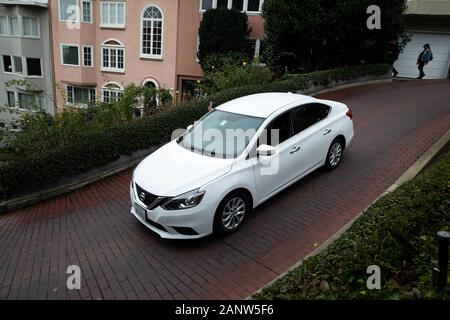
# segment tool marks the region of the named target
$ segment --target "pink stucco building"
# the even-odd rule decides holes
[[[56,85],[54,94],[57,108],[60,109],[68,103],[80,103],[94,98],[106,100],[116,99],[124,87],[131,83],[148,85],[171,89],[175,92],[182,92],[192,86],[192,81],[202,78],[202,71],[196,57],[198,41],[198,30],[203,10],[218,7],[238,8],[248,14],[252,38],[256,39],[264,37],[263,20],[260,13],[263,0],[51,0],[50,4],[51,24],[51,35],[53,42],[54,80]]]

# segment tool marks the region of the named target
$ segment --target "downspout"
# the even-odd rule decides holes
[[[51,74],[52,79],[51,80],[52,84],[53,98],[53,102],[54,114],[58,113],[57,112],[57,104],[56,87],[55,78],[56,80],[55,73],[55,64],[54,57],[53,36],[53,28],[52,7],[52,1],[48,1],[48,11],[49,29],[49,33],[50,53],[51,51],[50,56]]]

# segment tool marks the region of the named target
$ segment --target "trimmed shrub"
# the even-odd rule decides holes
[[[4,199],[20,192],[27,188],[56,181],[64,177],[78,174],[99,166],[107,164],[117,159],[122,155],[127,155],[139,150],[170,141],[173,130],[187,127],[206,113],[210,100],[216,106],[237,98],[251,94],[267,92],[295,92],[308,89],[312,86],[326,86],[340,81],[356,79],[365,76],[380,76],[386,74],[390,69],[389,65],[379,64],[381,65],[366,65],[326,71],[308,74],[287,76],[286,79],[260,85],[255,85],[233,88],[219,92],[207,98],[203,98],[185,103],[154,115],[118,124],[93,133],[66,145],[52,149],[40,154],[35,154],[31,145],[29,154],[4,162],[0,167],[0,198]]]

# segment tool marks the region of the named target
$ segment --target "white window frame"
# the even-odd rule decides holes
[[[101,71],[105,72],[124,73],[125,73],[126,65],[126,52],[125,47],[122,42],[116,39],[109,39],[104,41],[101,45],[100,55],[101,59],[101,63],[100,68],[101,66]],[[123,52],[123,69],[119,68],[104,67],[103,50],[106,48],[109,52],[108,54],[110,58],[110,52],[111,49],[122,50]],[[114,45],[108,44],[106,43],[110,41],[114,41],[118,43],[118,45]],[[116,65],[118,65],[118,54],[116,57]]]
[[[108,92],[120,93],[122,97],[124,90],[123,86],[116,82],[110,81],[108,82],[106,82],[102,87],[102,97],[101,95],[102,102],[106,102],[104,93],[107,92]],[[120,89],[112,89],[108,88],[108,85],[113,85],[118,87]],[[116,102],[121,99],[120,98],[114,101],[112,102]],[[110,100],[109,102],[111,102]]]
[[[146,84],[150,82],[154,84],[156,89],[160,89],[160,86],[157,80],[154,78],[149,77],[149,78],[144,79],[142,83],[142,86],[146,86]],[[156,99],[157,105],[158,107],[161,103],[160,98],[157,96]],[[142,103],[142,108],[143,110],[144,106]]]
[[[15,109],[15,110],[31,112],[29,111],[36,111],[34,110],[30,110],[25,108],[21,108],[19,104],[19,93],[24,94],[28,94],[25,92],[20,90],[14,89],[16,90],[7,89],[6,92],[10,92],[14,94],[15,104],[13,107],[8,104],[9,107]],[[40,105],[40,110],[45,110],[46,108],[45,103],[45,99],[44,94],[39,94],[41,95],[34,95],[36,102],[37,106],[41,101],[44,104]]]
[[[100,27],[103,28],[108,28],[125,29],[126,27],[126,2],[124,1],[99,1],[100,7]],[[110,8],[111,4],[119,6],[119,4],[123,4],[124,10],[124,19],[123,24],[107,24],[103,23],[103,4],[107,4]],[[118,11],[116,7],[116,18],[118,18]]]
[[[80,46],[77,44],[62,43],[61,42],[60,47],[61,65],[65,66],[74,67],[80,67]],[[78,63],[77,65],[69,64],[65,64],[64,61],[63,51],[63,47],[65,47],[66,46],[77,47],[78,55]]]
[[[142,86],[145,86],[148,82],[152,82],[158,90],[160,87],[158,81],[155,79],[150,77],[145,79],[144,79],[142,83]]]
[[[93,22],[93,9],[92,0],[79,0],[81,4],[81,8],[80,9],[81,13],[80,14],[81,22],[84,23],[88,23],[92,24]],[[90,20],[88,21],[84,20],[84,2],[89,3],[90,16]]]
[[[43,78],[43,59],[41,58],[26,57],[22,57],[22,67],[24,72],[24,75],[28,78]],[[27,59],[39,59],[40,63],[41,74],[40,76],[34,75],[28,75],[28,70]],[[23,61],[25,61],[25,65],[23,62]]]
[[[140,29],[140,58],[148,59],[161,60],[163,59],[164,49],[164,13],[161,7],[155,4],[151,4],[147,6],[146,6],[141,13],[140,18],[141,22]],[[143,34],[144,18],[144,14],[146,10],[151,7],[154,7],[158,9],[161,13],[161,47],[161,54],[157,55],[151,54],[144,54],[143,51]],[[151,50],[153,47],[153,39],[152,39],[151,46]],[[153,38],[153,26],[152,24],[152,36],[151,38]],[[149,19],[144,19],[147,20],[151,20]]]
[[[13,75],[24,77],[27,72],[25,72],[26,70],[26,65],[24,65],[24,58],[20,56],[17,56],[9,54],[1,54],[0,56],[2,60],[2,71],[4,74],[8,74]],[[5,71],[4,61],[3,60],[3,56],[9,56],[11,60],[12,71],[11,72],[7,71]],[[17,73],[15,69],[14,57],[20,58],[22,62],[22,73]]]
[[[248,11],[248,0],[243,0],[243,8],[242,12],[246,13],[248,15],[260,15],[262,11],[262,7],[264,2],[264,0],[260,0],[259,11]],[[203,1],[205,0],[200,0],[200,8],[199,6],[200,13],[204,13],[206,11],[202,9],[203,7]],[[217,1],[219,0],[212,0],[212,9],[216,9],[217,7]],[[228,0],[227,8],[230,9],[232,8],[232,1],[234,0]]]
[[[244,9],[248,16],[249,15],[260,15],[262,11],[262,7],[264,2],[264,0],[260,0],[259,6],[259,10],[257,11],[249,11],[248,8],[248,0],[244,0]]]
[[[25,38],[29,38],[40,39],[41,35],[40,24],[40,18],[35,16],[22,16],[20,20],[21,20],[22,30],[22,36]],[[29,18],[36,19],[37,21],[37,28],[38,34],[37,36],[29,35],[25,35],[25,29],[23,23],[24,25],[24,18]]]
[[[80,11],[79,0],[76,0],[76,15],[75,20],[71,19],[67,19],[67,20],[62,19],[61,14],[61,1],[63,0],[58,0],[58,15],[59,21],[66,22],[79,22],[80,20]]]
[[[70,106],[74,106],[83,108],[87,108],[89,104],[80,102],[75,102],[73,101],[75,97],[73,90],[72,91],[72,96],[71,98],[72,102],[69,101],[69,87],[74,88],[79,88],[84,89],[93,90],[94,94],[94,98],[93,102],[95,102],[97,98],[97,94],[96,89],[95,87],[86,87],[75,85],[67,84],[66,87],[66,104]],[[90,90],[89,95],[90,97],[92,92]]]
[[[8,88],[6,89],[6,93],[7,105],[11,108],[17,108],[17,94],[16,90],[10,90],[10,88]],[[9,103],[9,97],[8,93],[12,93],[14,97],[14,104],[12,107]]]
[[[2,69],[3,73],[17,76],[25,78],[43,78],[43,59],[41,58],[27,57],[11,55],[12,54],[2,54],[4,55],[0,55],[3,65],[3,56],[8,56],[11,58],[12,72],[5,71],[4,68],[4,64]],[[39,59],[40,63],[41,74],[40,76],[34,75],[28,75],[28,72],[27,59]],[[22,65],[22,73],[19,73],[15,71],[16,67],[14,61],[14,57],[19,58],[20,58]]]
[[[16,15],[12,16],[8,16],[7,22],[8,20],[8,26],[9,36],[12,37],[21,37],[23,36],[22,27],[21,18],[19,15]],[[17,18],[18,24],[18,33],[16,34],[12,34],[11,21],[10,23],[11,18]]]
[[[0,36],[8,36],[10,35],[9,28],[9,19],[7,15],[0,15],[0,17],[4,17],[5,19],[5,32],[7,33],[0,33]]]
[[[200,63],[200,60],[198,56],[200,44],[200,37],[197,33],[196,49],[196,53],[195,58],[196,63]]]
[[[95,55],[94,50],[94,46],[92,45],[82,45],[82,66],[88,68],[93,68],[94,66],[94,57]],[[90,56],[91,64],[92,65],[85,65],[85,54],[84,49],[86,48],[90,48],[91,52],[91,58]]]

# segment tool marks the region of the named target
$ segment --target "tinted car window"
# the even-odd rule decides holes
[[[290,116],[290,112],[286,112],[275,119],[268,125],[262,134],[259,140],[259,145],[263,144],[267,144],[275,147],[276,146],[281,143],[292,137],[291,123]]]
[[[322,104],[307,104],[309,105],[304,105],[297,108],[292,111],[292,121],[294,132],[294,134],[297,134],[313,125],[327,117],[330,109],[330,107]]]

